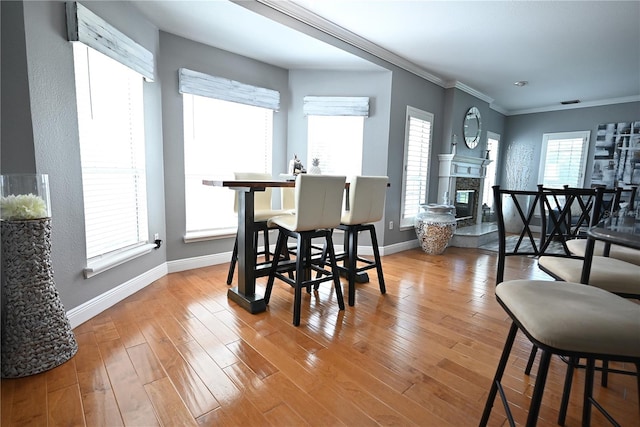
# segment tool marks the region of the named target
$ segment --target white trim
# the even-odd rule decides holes
[[[133,248],[122,251],[110,256],[106,256],[95,259],[88,262],[87,266],[83,271],[85,278],[89,278],[117,266],[143,255],[151,252],[157,246],[154,244],[148,243]]]
[[[279,91],[247,84],[224,78],[208,75],[208,74],[184,68],[178,69],[179,77],[179,93],[196,95],[265,108],[278,111],[280,107],[280,95]]]
[[[83,323],[152,283],[168,274],[166,262],[94,298],[68,311],[67,316],[73,328]]]
[[[633,96],[615,98],[593,101],[582,102],[575,104],[562,105],[562,104],[529,109],[515,110],[511,110],[507,115],[511,116],[515,115],[536,113],[583,108],[618,104],[636,102],[640,101],[640,95],[635,95]]]
[[[69,41],[74,42],[78,41],[104,54],[128,67],[142,75],[148,81],[154,81],[155,64],[153,53],[148,50],[95,14],[78,2],[66,2],[67,36]]]

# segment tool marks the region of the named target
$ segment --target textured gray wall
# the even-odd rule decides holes
[[[35,173],[36,169],[30,104],[25,44],[23,6],[22,2],[5,1],[0,3],[0,7],[2,11],[1,20],[0,75],[2,76],[0,90],[1,96],[0,169],[3,174],[14,173]]]
[[[167,260],[170,261],[231,251],[233,247],[233,238],[227,238],[184,244],[185,222],[183,129],[183,115],[182,96],[178,92],[178,69],[183,67],[249,84],[280,91],[281,97],[281,111],[274,114],[273,164],[272,171],[285,171],[287,135],[287,112],[289,105],[288,70],[276,67],[179,37],[165,32],[160,32],[160,48],[159,73],[162,84],[162,89],[165,177],[167,244]],[[240,151],[237,156],[243,156]]]
[[[78,136],[72,46],[66,39],[65,2],[53,1],[33,2],[24,2],[26,54],[32,118],[36,171],[49,174],[52,210],[52,257],[55,281],[65,308],[69,310],[164,263],[165,259],[164,248],[88,279],[83,278],[82,272],[86,264],[84,229],[84,216]],[[149,232],[164,234],[164,201],[163,166],[158,153],[162,153],[160,83],[145,83],[145,114],[149,125],[146,129],[148,181]],[[88,7],[152,52],[157,53],[158,30],[145,20],[133,6],[123,2],[88,2]],[[27,135],[31,130],[25,122],[23,131]],[[3,140],[3,144],[13,145],[20,142]]]

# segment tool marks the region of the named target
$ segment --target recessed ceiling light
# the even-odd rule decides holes
[[[517,81],[513,84],[519,87],[522,87],[528,84],[528,81]]]

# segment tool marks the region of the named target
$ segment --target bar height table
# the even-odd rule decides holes
[[[290,181],[226,180],[202,180],[203,185],[226,187],[238,192],[238,228],[237,232],[238,242],[238,286],[229,288],[228,293],[228,298],[235,302],[252,314],[260,313],[266,310],[266,304],[262,295],[256,294],[256,275],[255,271],[256,263],[256,249],[253,243],[255,229],[254,218],[254,199],[256,191],[264,191],[268,187],[294,187],[296,182]]]

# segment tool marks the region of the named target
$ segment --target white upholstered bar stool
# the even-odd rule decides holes
[[[355,303],[355,290],[356,276],[364,271],[375,268],[377,272],[380,292],[385,295],[386,290],[375,227],[374,223],[382,219],[384,209],[388,180],[388,176],[355,176],[350,179],[349,196],[349,210],[343,212],[338,229],[345,231],[345,240],[344,253],[336,257],[339,261],[344,260],[346,266],[338,268],[346,272],[349,284],[348,303],[352,307]],[[373,261],[358,255],[358,236],[361,231],[368,231],[370,235],[374,259]]]
[[[346,177],[342,176],[316,175],[301,174],[296,177],[295,192],[295,214],[275,216],[268,220],[269,226],[278,228],[279,232],[273,261],[264,296],[265,302],[269,303],[274,281],[276,277],[292,286],[294,290],[293,324],[297,327],[300,323],[302,289],[309,289],[319,283],[331,280],[334,284],[335,294],[340,310],[344,310],[344,300],[332,242],[332,230],[339,225]],[[289,236],[297,241],[294,279],[287,277],[283,273],[292,271],[294,267],[279,268],[280,254],[287,252],[286,243]],[[327,244],[330,270],[326,271],[319,256],[312,256],[312,242],[313,238],[323,238]],[[320,277],[313,279],[312,271],[324,273]]]
[[[254,220],[256,228],[256,233],[254,236],[254,245],[256,249],[256,256],[264,255],[266,263],[270,260],[269,241],[269,229],[267,221],[270,217],[284,214],[285,210],[274,210],[272,207],[272,188],[268,187],[263,191],[255,192],[254,199]],[[235,172],[233,177],[237,180],[260,180],[269,181],[273,180],[272,175],[267,173],[241,172]],[[235,241],[229,268],[227,280],[228,285],[232,284],[236,264],[238,257],[238,239],[236,234]],[[257,250],[260,231],[263,235],[263,242],[264,250],[258,252]],[[238,196],[236,192],[234,203],[234,212],[238,213]]]
[[[640,250],[617,245],[611,243],[609,251],[609,257],[637,265],[640,265]],[[573,239],[566,242],[568,248],[572,254],[581,257],[585,257],[587,239]],[[605,243],[601,241],[595,241],[594,256],[604,256],[605,252]]]
[[[501,396],[510,425],[515,424],[507,402],[506,390],[502,389],[501,382],[518,329],[542,352],[535,384],[530,404],[526,426],[536,426],[551,357],[555,354],[573,359],[586,358],[585,385],[583,400],[582,425],[587,427],[590,423],[592,405],[612,421],[611,415],[594,399],[593,390],[595,360],[630,362],[640,371],[640,305],[598,288],[577,283],[564,283],[560,287],[547,281],[525,280],[513,280],[498,284],[495,291],[497,300],[513,321],[489,393],[479,426],[486,426],[497,394]],[[567,375],[566,381],[570,381],[571,375]]]

